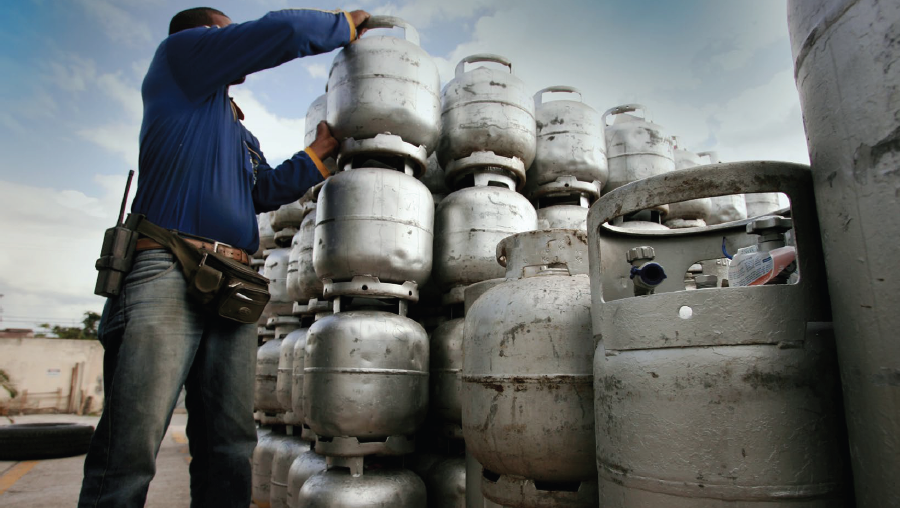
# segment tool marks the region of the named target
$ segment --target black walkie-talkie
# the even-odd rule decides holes
[[[100,257],[95,264],[98,274],[94,292],[97,295],[106,297],[115,296],[120,293],[122,284],[126,275],[131,270],[138,233],[126,227],[124,221],[126,204],[135,170],[130,170],[116,226],[106,230],[101,250]]]

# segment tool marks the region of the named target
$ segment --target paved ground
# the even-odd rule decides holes
[[[10,462],[0,461],[0,508],[55,508],[75,506],[80,488],[84,455],[70,458],[36,461]],[[159,452],[157,463],[157,474],[150,486],[146,508],[180,508],[189,506],[189,482],[188,471],[189,455],[185,432],[186,414],[175,414]],[[71,415],[29,415],[14,417],[15,423],[66,422],[82,423],[96,426],[99,417],[83,417]],[[0,417],[0,425],[11,423],[4,417]]]

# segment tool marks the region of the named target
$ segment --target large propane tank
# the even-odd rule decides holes
[[[900,276],[894,256],[900,236],[900,141],[900,97],[898,93],[900,48],[900,6],[896,1],[856,0],[832,0],[816,2],[788,1],[788,19],[798,87],[808,143],[835,325],[858,507],[900,507],[900,384]]]
[[[775,213],[781,209],[778,193],[753,193],[744,195],[747,213],[747,217],[758,217]]]
[[[435,213],[434,274],[435,281],[445,290],[458,286],[465,286],[485,280],[500,277],[504,274],[504,269],[496,263],[496,244],[508,235],[537,229],[537,216],[533,205],[523,196],[512,189],[513,185],[511,178],[489,173],[474,174],[474,186],[451,193],[442,200]]]
[[[295,414],[293,410],[293,370],[294,352],[296,344],[300,339],[305,339],[306,329],[300,327],[300,318],[292,318],[296,320],[296,328],[290,331],[283,339],[280,349],[276,385],[276,393],[278,401],[285,413],[285,423],[289,425],[302,425],[303,421],[303,413]]]
[[[707,225],[714,225],[739,220],[747,219],[747,211],[746,202],[743,194],[734,194],[725,196],[718,196],[710,198],[711,202],[711,210]],[[697,152],[697,155],[702,158],[707,158],[708,164],[717,164],[721,162],[717,152],[713,151]]]
[[[293,463],[303,454],[310,450],[311,443],[302,440],[296,436],[287,436],[278,446],[273,456],[272,462],[270,496],[270,508],[288,508],[288,502],[287,495],[288,489],[288,475]]]
[[[259,508],[270,508],[271,477],[273,461],[275,453],[281,443],[289,438],[281,433],[271,432],[258,438],[258,442],[253,452],[251,461],[252,467],[251,497],[255,505]]]
[[[428,506],[426,488],[422,480],[413,472],[401,469],[369,469],[362,476],[356,477],[351,476],[349,469],[339,467],[315,474],[304,483],[298,494],[299,505],[308,508],[420,508]]]
[[[670,172],[675,169],[673,140],[660,125],[651,122],[646,108],[638,104],[628,104],[609,109],[603,115],[602,125],[604,126],[609,170],[609,178],[602,191],[606,193],[630,182]],[[655,208],[662,213],[667,213],[667,207],[661,206]],[[607,119],[614,115],[614,122],[610,125]],[[629,113],[642,112],[644,116],[637,116]]]
[[[592,325],[597,346],[594,362],[595,416],[600,505],[607,508],[720,508],[725,506],[834,508],[847,506],[848,483],[837,367],[809,167],[773,162],[744,162],[697,167],[652,178],[607,194],[590,208],[588,223],[592,295]],[[615,217],[660,204],[735,192],[785,192],[791,197],[800,283],[790,284],[685,290],[684,275],[699,260],[714,259],[743,247],[765,247],[761,239],[776,243],[771,237],[747,233],[751,219],[714,227],[666,231],[627,230],[610,225]]]
[[[606,146],[601,117],[598,112],[584,102],[580,91],[574,87],[564,86],[553,86],[541,90],[534,95],[536,126],[537,131],[535,159],[527,172],[526,196],[530,197],[534,189],[553,182],[561,177],[569,176],[583,182],[597,182],[600,189],[604,185],[608,177],[608,168],[606,156]],[[548,93],[567,93],[569,99],[545,101],[543,96]],[[576,94],[578,99],[574,100]]]
[[[427,334],[419,324],[404,316],[376,310],[357,310],[337,313],[318,319],[308,330],[304,377],[305,414],[307,423],[317,436],[317,452],[329,455],[354,456],[368,455],[369,448],[377,448],[377,453],[386,453],[395,448],[394,443],[404,441],[415,432],[427,414],[429,384],[428,379],[429,347]]]
[[[265,342],[257,351],[257,361],[254,392],[254,406],[256,410],[271,413],[283,412],[277,394],[278,365],[280,358],[280,351],[283,340],[279,338],[274,338]]]
[[[437,67],[432,59],[419,45],[419,35],[413,27],[399,18],[387,16],[372,16],[365,24],[370,33],[342,49],[332,64],[327,87],[327,120],[335,137],[342,142],[338,165],[343,166],[343,158],[357,150],[361,153],[381,152],[406,155],[417,161],[416,175],[424,172],[427,155],[435,149],[440,127],[440,79]],[[375,29],[401,27],[405,34],[404,39],[376,34]]]
[[[422,478],[427,488],[428,508],[466,508],[466,465],[464,457],[455,457],[441,459],[427,469]]]
[[[669,212],[666,218],[666,225],[671,228],[680,227],[704,227],[711,213],[712,203],[710,198],[691,200],[679,203],[669,203]],[[677,145],[677,137],[674,153],[675,169],[679,170],[702,165],[703,161],[698,154],[682,148]]]
[[[290,253],[291,248],[277,248],[264,251],[265,259],[265,266],[262,274],[269,279],[268,290],[270,294],[270,299],[269,304],[273,309],[275,314],[289,314],[293,303],[287,291],[287,275]]]
[[[537,209],[538,229],[574,229],[586,231],[586,224],[588,207],[577,205],[558,205],[544,208]]]
[[[287,497],[287,504],[289,508],[305,508],[300,503],[299,492],[303,485],[309,478],[318,473],[326,470],[326,457],[316,454],[314,451],[310,450],[298,456],[290,467],[288,474]]]
[[[506,282],[489,289],[466,311],[462,384],[462,423],[467,449],[484,467],[482,490],[486,498],[509,507],[597,507],[596,473],[594,461],[594,428],[591,365],[593,354],[590,313],[590,284],[588,276],[586,234],[575,230],[550,230],[521,233],[502,240],[497,247],[497,260],[506,267]]]
[[[463,58],[457,65],[454,78],[443,88],[442,97],[441,132],[438,148],[439,163],[445,170],[448,185],[452,188],[459,188],[458,182],[479,167],[491,166],[502,170],[516,179],[516,188],[522,188],[525,182],[526,171],[535,158],[536,140],[536,128],[533,97],[526,91],[525,83],[513,74],[512,62],[500,55],[479,54]],[[494,62],[507,67],[509,71],[480,66],[466,72],[465,65],[480,62]]]
[[[260,251],[275,248],[275,243],[274,238],[275,232],[271,224],[272,211],[259,214],[257,217],[260,240]]]
[[[318,196],[313,261],[318,278],[344,282],[358,276],[376,277],[383,283],[399,283],[413,281],[422,286],[430,274],[432,266],[434,211],[432,196],[428,189],[415,178],[400,171],[377,168],[361,168],[342,171],[326,181]]]
[[[303,395],[303,385],[307,340],[308,328],[301,328],[291,333],[296,334],[292,355],[291,398],[291,410],[297,423],[294,425],[302,425],[306,421],[304,400]]]
[[[323,284],[316,274],[313,263],[313,257],[316,220],[316,210],[314,206],[311,211],[305,216],[293,238],[289,257],[286,284],[289,297],[294,301],[305,302],[314,298],[321,298],[323,294]]]
[[[304,145],[308,147],[312,144],[315,139],[318,124],[322,121],[327,121],[327,94],[323,94],[315,99],[309,107],[306,114],[305,121]],[[336,161],[332,156],[322,161],[328,170],[330,174],[335,174],[337,171]]]
[[[430,340],[430,383],[431,387],[430,398],[431,414],[443,421],[459,424],[461,420],[461,410],[460,387],[458,375],[462,367],[462,352],[464,320],[461,316],[441,323],[432,333]],[[461,304],[463,300],[459,297],[458,301],[449,302],[450,305]],[[461,297],[463,292],[457,291]]]

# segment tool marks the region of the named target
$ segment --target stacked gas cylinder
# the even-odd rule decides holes
[[[310,106],[306,120],[308,145],[320,120],[326,120],[341,144],[337,159],[325,161],[333,176],[295,203],[260,217],[264,272],[272,281],[272,302],[261,325],[256,404],[262,431],[254,459],[254,502],[259,506],[512,507],[677,506],[667,490],[674,481],[686,492],[706,480],[681,478],[691,463],[704,467],[716,461],[715,452],[696,460],[682,446],[703,444],[659,431],[652,411],[625,394],[645,389],[640,378],[625,382],[615,355],[628,358],[633,344],[612,339],[624,325],[650,350],[664,348],[641,331],[649,325],[619,323],[631,304],[649,302],[656,293],[673,292],[680,277],[666,277],[665,269],[686,274],[684,289],[719,289],[729,270],[720,249],[746,247],[755,236],[743,233],[748,211],[742,194],[719,196],[675,188],[668,199],[649,199],[620,213],[597,214],[641,186],[615,190],[632,182],[673,178],[718,164],[717,154],[686,151],[636,104],[614,107],[601,116],[570,86],[553,86],[531,94],[505,57],[480,53],[463,59],[441,93],[437,66],[418,44],[418,32],[398,18],[372,17],[367,36],[341,51],[333,62],[326,93]],[[667,245],[714,224],[724,224],[703,238],[703,255],[667,263]],[[822,359],[785,355],[780,365],[800,365],[799,383],[815,368],[828,368],[827,350]],[[764,221],[752,225],[767,248],[777,245],[785,223]],[[773,496],[754,486],[715,490],[720,499],[739,500],[758,491],[765,501]],[[620,412],[644,426],[639,431],[658,434],[653,450],[644,450]],[[789,183],[782,188],[746,184],[751,193],[803,192]],[[653,363],[665,383],[687,366],[679,357],[668,371]],[[684,393],[692,414],[705,414],[678,380],[672,393]],[[815,303],[806,285],[779,292]],[[827,389],[810,403],[831,418]],[[703,348],[753,342],[715,337]],[[611,246],[595,237],[606,230],[625,239]],[[790,449],[781,475],[795,465],[801,446]],[[654,465],[654,450],[669,450],[671,460]],[[831,421],[809,440],[831,438]],[[826,467],[833,462],[830,448],[816,455]],[[680,426],[693,420],[673,406]],[[403,38],[389,35],[382,28],[403,29]],[[799,411],[785,421],[804,426]],[[714,442],[715,428],[697,423]],[[788,403],[809,395],[801,390]],[[767,369],[757,383],[768,384]],[[596,259],[603,248],[603,270]],[[803,264],[811,275],[818,266]]]

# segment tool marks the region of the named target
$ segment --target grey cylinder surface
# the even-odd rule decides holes
[[[336,437],[380,438],[413,434],[427,415],[429,382],[429,347],[427,334],[419,324],[408,318],[380,311],[349,311],[324,317],[313,323],[308,332],[304,376],[305,414],[308,426],[319,436]]]
[[[585,231],[587,227],[586,223],[587,219],[588,208],[576,205],[557,205],[544,208],[537,209],[538,229],[574,229]]]
[[[601,189],[608,177],[608,169],[606,157],[606,145],[600,113],[582,101],[580,91],[570,87],[551,87],[540,91],[534,96],[537,133],[535,158],[527,173],[527,188],[531,189],[552,182],[561,176],[572,176],[581,181],[591,182],[596,181],[600,182]],[[566,99],[549,100],[543,95],[548,92],[567,92]],[[576,93],[579,100],[573,100]]]
[[[295,459],[290,468],[288,473],[287,502],[289,508],[304,508],[299,498],[299,492],[303,485],[309,478],[318,473],[326,470],[326,458],[311,450],[303,453]]]
[[[444,421],[459,423],[461,418],[461,410],[460,387],[458,375],[462,367],[462,354],[464,323],[464,318],[457,318],[445,322],[438,326],[432,333],[430,341],[430,378],[431,390],[430,399],[431,413]]]
[[[452,458],[445,458],[437,462],[428,469],[423,478],[427,489],[428,499],[428,508],[466,508],[466,461],[462,456]]]
[[[602,190],[605,193],[633,181],[669,172],[675,169],[673,142],[662,127],[646,119],[629,113],[638,110],[647,110],[639,105],[625,105],[607,111],[604,115],[604,124],[608,123],[605,118],[611,114],[615,115],[615,121],[610,125],[605,125],[605,134],[609,171],[609,177],[607,183]]]
[[[678,203],[669,203],[669,212],[666,217],[667,222],[676,219],[684,219],[688,220],[695,219],[708,220],[711,213],[712,206],[712,202],[710,198],[701,198],[703,199],[690,200]],[[700,156],[694,152],[676,147],[674,151],[675,169],[678,170],[697,166],[702,164]]]
[[[271,479],[273,461],[275,453],[279,445],[288,437],[282,434],[270,433],[259,437],[257,445],[254,449],[251,460],[252,466],[252,484],[251,497],[255,505],[262,507],[270,505]]]
[[[897,2],[866,0],[833,0],[817,2],[788,1],[788,18],[795,65],[795,72],[808,142],[836,334],[858,507],[900,507],[900,391],[900,276],[894,255],[900,233],[900,171],[900,119],[899,66],[900,6]]]
[[[718,508],[723,506],[808,507],[846,507],[847,477],[838,375],[809,168],[789,163],[751,162],[697,167],[646,180],[603,196],[589,211],[589,225],[593,328],[597,346],[594,362],[594,382],[598,473],[601,506],[617,508],[632,507]],[[692,199],[736,190],[750,192],[782,190],[791,197],[800,277],[798,284],[685,290],[682,277],[669,277],[649,296],[635,296],[627,280],[631,267],[622,256],[639,245],[670,273],[684,274],[696,261],[720,257],[723,241],[736,248],[757,244],[757,236],[747,233],[746,223],[691,231],[633,231],[606,225],[612,218],[672,200]]]
[[[300,329],[289,332],[282,340],[280,348],[279,359],[276,382],[276,395],[283,412],[292,412],[292,382],[294,350],[295,345],[300,336],[304,333]]]
[[[287,495],[288,489],[288,477],[291,467],[295,460],[310,449],[310,443],[300,440],[299,436],[287,436],[278,446],[273,456],[271,477],[270,500],[270,508],[288,508],[288,502]]]
[[[455,77],[444,88],[442,95],[441,132],[438,149],[439,162],[446,170],[451,162],[468,156],[476,152],[492,152],[497,156],[519,159],[527,170],[535,158],[536,128],[533,97],[526,90],[524,82],[514,75],[512,64],[497,55],[487,55],[488,59],[468,57],[458,64]],[[497,69],[480,66],[465,72],[464,64],[483,61],[505,61],[509,69]],[[520,176],[524,184],[524,173]]]
[[[287,289],[287,275],[290,253],[291,248],[274,248],[266,251],[265,265],[263,275],[270,280],[268,287],[270,295],[270,302],[275,303],[289,303],[293,301],[288,294]]]
[[[421,285],[428,279],[432,267],[434,208],[431,193],[423,184],[413,177],[395,170],[372,168],[361,168],[342,172],[328,179],[320,192],[317,203],[313,262],[318,278],[349,282],[354,276],[377,276],[381,282],[398,283],[414,281]]]
[[[537,229],[537,216],[534,207],[524,196],[507,188],[490,186],[476,186],[459,190],[448,195],[439,205],[435,216],[434,269],[433,277],[444,290],[457,286],[464,286],[494,278],[502,277],[505,271],[496,261],[495,250],[498,242],[507,236],[517,233]]]
[[[437,67],[433,60],[418,44],[418,35],[413,28],[398,18],[396,26],[405,27],[404,39],[381,35],[373,28],[369,34],[342,49],[334,59],[329,76],[327,90],[327,121],[337,139],[353,138],[358,140],[372,138],[379,134],[390,133],[415,146],[425,146],[429,154],[435,149],[440,125],[440,79]]]
[[[757,193],[753,194],[745,194],[744,199],[748,217],[755,217],[772,214],[780,209],[778,193]]]
[[[301,328],[291,333],[297,335],[294,345],[292,353],[291,392],[291,410],[297,423],[294,424],[301,424],[305,423],[304,385],[303,384],[306,353],[306,349],[308,328]]]
[[[585,233],[568,230],[551,230],[522,233],[506,239],[497,246],[497,257],[506,264],[508,281],[490,289],[478,298],[466,312],[462,385],[462,423],[467,449],[484,468],[501,477],[496,481],[483,481],[482,490],[489,499],[504,505],[529,506],[596,506],[596,487],[588,498],[562,489],[550,488],[551,494],[534,490],[534,482],[588,484],[595,485],[593,399],[591,368],[593,353],[590,318],[590,286],[587,274],[587,249]],[[549,505],[541,497],[566,499]]]
[[[378,469],[368,470],[361,476],[353,478],[347,468],[335,468],[312,476],[304,484],[299,493],[300,505],[309,508],[422,508],[427,506],[426,488],[422,480],[413,472],[400,469]]]
[[[278,375],[278,366],[280,359],[280,351],[283,339],[271,339],[258,348],[257,355],[257,363],[255,379],[254,407],[258,410],[270,413],[284,412],[278,399],[277,385]]]
[[[293,238],[289,258],[286,284],[289,298],[297,302],[305,302],[313,298],[322,298],[324,288],[321,280],[316,274],[313,262],[316,220],[316,211],[314,207],[303,219],[297,232]]]

